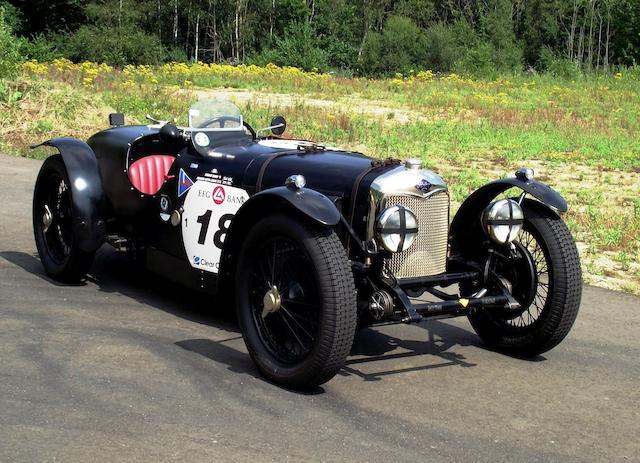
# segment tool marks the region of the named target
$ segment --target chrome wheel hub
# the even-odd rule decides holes
[[[50,210],[48,205],[44,204],[44,209],[45,211],[42,218],[43,228],[43,229],[45,233],[47,232],[51,225],[53,220],[53,216]]]
[[[263,305],[262,318],[266,317],[268,314],[276,312],[281,309],[281,305],[282,299],[280,294],[276,286],[272,286],[265,294],[263,298]]]

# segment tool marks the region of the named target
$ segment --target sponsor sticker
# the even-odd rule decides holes
[[[234,183],[232,177],[226,176],[222,176],[222,175],[212,171],[211,173],[206,173],[203,175],[197,177],[196,181],[203,181],[230,186]]]
[[[180,169],[178,183],[178,198],[184,194],[192,187],[194,183],[186,173],[183,169]]]
[[[170,201],[167,195],[162,195],[160,199],[160,207],[161,211],[167,213],[170,209]]]

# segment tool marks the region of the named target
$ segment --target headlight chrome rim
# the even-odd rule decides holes
[[[418,233],[418,220],[414,212],[410,209],[401,205],[395,205],[385,208],[379,215],[376,221],[376,238],[378,243],[386,250],[393,253],[405,251],[409,249],[413,243]]]
[[[502,245],[508,244],[514,241],[522,228],[524,220],[524,214],[522,208],[519,203],[511,199],[500,199],[489,204],[482,214],[482,226],[486,234],[495,242]]]

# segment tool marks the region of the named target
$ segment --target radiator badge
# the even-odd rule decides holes
[[[426,179],[422,179],[419,183],[415,185],[415,188],[421,192],[421,193],[425,194],[429,192],[433,185],[427,180]]]

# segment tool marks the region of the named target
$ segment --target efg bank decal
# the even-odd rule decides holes
[[[198,194],[199,197],[211,198],[213,203],[216,205],[220,205],[226,201],[225,203],[242,205],[245,201],[245,197],[237,195],[228,195],[223,186],[218,185],[211,191],[199,189]]]

